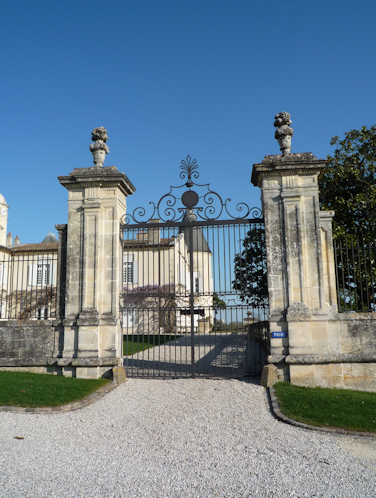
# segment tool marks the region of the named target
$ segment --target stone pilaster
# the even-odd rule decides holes
[[[69,191],[68,208],[68,221],[66,241],[66,273],[64,331],[64,344],[62,364],[70,358],[76,358],[72,363],[77,377],[98,377],[111,368],[111,357],[114,366],[122,362],[122,333],[119,312],[119,297],[121,285],[122,243],[120,236],[120,221],[126,210],[126,197],[136,190],[125,174],[121,173],[113,166],[108,167],[94,166],[95,167],[74,169],[68,176],[59,176],[59,182]]]

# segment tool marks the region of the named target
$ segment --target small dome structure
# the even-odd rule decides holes
[[[49,232],[42,242],[43,243],[54,243],[59,241],[57,239],[54,233],[53,235],[49,230]]]
[[[0,196],[0,204],[6,205],[7,207],[7,203],[3,195],[1,193]]]

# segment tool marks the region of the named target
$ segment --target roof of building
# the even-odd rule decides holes
[[[37,251],[41,251],[45,252],[50,251],[57,251],[58,249],[58,242],[52,242],[48,243],[44,243],[24,244],[19,244],[8,248],[15,252],[20,252],[24,251],[26,252]]]
[[[211,253],[209,246],[201,228],[197,226],[193,226],[192,236],[193,234],[192,251],[195,252],[206,252]],[[187,247],[188,251],[190,250],[190,230],[188,226],[179,230],[179,233],[184,233],[184,240]],[[197,220],[197,216],[192,209],[187,208],[184,217],[184,221],[192,221],[192,222]]]
[[[4,204],[7,205],[6,201],[3,195],[1,193],[0,196],[0,204]]]
[[[193,234],[193,241],[192,246],[193,252],[206,252],[211,253],[211,251],[201,228],[199,227],[193,227],[192,236]],[[190,246],[190,231],[188,227],[181,229],[184,234],[184,239],[189,252]]]
[[[58,241],[54,233],[53,235],[49,230],[49,232],[42,242],[42,244],[51,243],[57,243]]]

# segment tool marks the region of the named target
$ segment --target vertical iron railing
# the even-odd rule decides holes
[[[345,240],[334,240],[334,252],[338,305],[339,312],[376,312],[376,241],[352,240]]]
[[[49,253],[21,252],[13,253],[9,251],[5,251],[0,254],[0,320],[15,319],[21,320],[24,319],[34,319],[38,320],[53,319],[56,317],[56,290],[57,268],[57,253]]]
[[[143,224],[123,227],[124,260],[123,265],[123,292],[121,298],[121,309],[123,316],[124,349],[125,367],[130,377],[177,377],[192,376],[239,377],[260,375],[268,353],[266,262],[264,247],[263,222],[241,221],[225,221],[221,222],[155,223]]]

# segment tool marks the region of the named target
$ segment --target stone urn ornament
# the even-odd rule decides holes
[[[293,129],[289,125],[293,124],[290,118],[290,114],[286,112],[281,112],[275,116],[275,120],[274,125],[277,129],[275,133],[275,137],[278,141],[282,155],[282,156],[286,156],[290,154],[291,146],[291,138],[293,134]]]
[[[90,150],[93,154],[95,167],[102,167],[106,156],[109,152],[109,149],[106,143],[108,139],[107,130],[103,127],[96,127],[92,132],[92,139],[94,143],[90,145]]]

